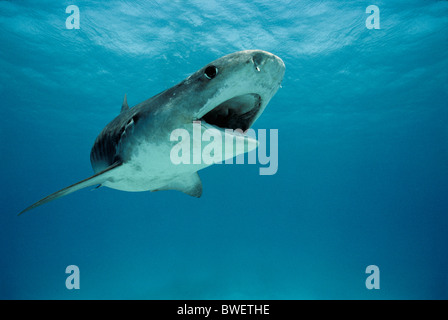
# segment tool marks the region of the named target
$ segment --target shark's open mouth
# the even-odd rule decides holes
[[[251,93],[232,98],[220,104],[204,115],[201,120],[206,122],[209,124],[225,129],[234,129],[232,130],[240,129],[245,131],[249,128],[260,109],[262,100],[260,95]]]

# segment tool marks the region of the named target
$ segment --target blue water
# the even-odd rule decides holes
[[[110,1],[98,3],[74,1],[0,1],[0,57],[1,129],[0,299],[448,299],[448,2],[444,1],[256,1]],[[281,87],[253,128],[279,130],[278,172],[271,176],[259,176],[259,164],[217,165],[199,172],[205,189],[200,200],[175,191],[130,193],[104,188],[93,191],[85,189],[17,217],[17,213],[41,197],[91,175],[89,151],[102,128],[119,113],[125,92],[132,106],[170,87],[208,63],[228,53],[248,49],[263,49],[283,58],[287,70]],[[80,29],[66,30],[67,6],[75,3],[80,9]],[[373,4],[380,8],[380,29],[366,29],[366,6]],[[80,290],[66,288],[66,266],[77,265],[80,270]],[[380,271],[380,289],[366,289],[366,266],[377,265]]]

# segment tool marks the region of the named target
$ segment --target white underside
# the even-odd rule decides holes
[[[170,141],[168,136],[165,143],[157,142],[157,144],[146,141],[142,141],[132,146],[133,153],[129,160],[122,165],[111,172],[111,177],[102,185],[115,189],[126,191],[139,191],[158,190],[170,184],[170,182],[179,177],[190,175],[215,163],[219,163],[243,153],[249,152],[257,147],[258,143],[256,140],[246,135],[235,132],[228,132],[203,122],[199,128],[200,132],[191,125],[184,127],[189,133],[190,140]],[[173,147],[177,145],[191,151],[190,164],[174,164],[170,156]],[[222,140],[221,148],[214,149],[217,151],[221,149],[221,152],[213,152],[213,158],[214,162],[210,163],[210,157],[206,157],[210,152],[214,138]],[[207,137],[213,136],[212,140]]]

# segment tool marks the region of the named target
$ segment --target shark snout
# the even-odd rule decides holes
[[[266,71],[272,74],[274,74],[282,78],[284,74],[285,66],[284,62],[280,58],[273,54],[265,51],[259,50],[255,50],[251,52],[252,58],[256,71],[260,72],[261,71]]]
[[[277,64],[283,67],[284,67],[284,64],[282,60],[277,56],[269,52],[260,50],[254,50],[252,54],[252,58],[254,62],[257,66],[262,66],[266,64],[272,63]]]

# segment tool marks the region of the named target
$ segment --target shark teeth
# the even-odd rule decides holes
[[[255,148],[258,147],[259,143],[256,138],[250,135],[248,135],[248,130],[244,131],[240,129],[234,129],[224,128],[214,125],[208,123],[204,121],[201,121],[200,124],[203,128],[204,131],[212,129],[221,132],[224,137],[226,136],[231,137],[232,141],[231,143],[233,143],[233,139],[235,139],[235,142],[240,141],[242,141],[252,147],[249,149],[251,150]]]

